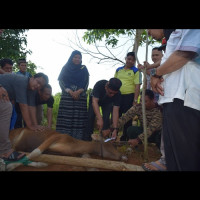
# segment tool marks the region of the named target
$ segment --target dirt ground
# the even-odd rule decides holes
[[[76,166],[64,165],[50,164],[46,167],[41,168],[37,168],[29,166],[21,166],[15,169],[14,171],[110,171],[110,170],[91,168],[82,167]],[[143,145],[139,145],[138,147],[134,149],[130,149],[129,145],[125,145],[117,147],[117,149],[128,157],[128,161],[126,161],[126,163],[140,166],[144,163],[144,147]],[[157,146],[154,144],[150,144],[152,143],[148,144],[148,160],[149,162],[154,161],[160,158],[161,155],[159,150]],[[91,158],[98,159],[102,159],[101,157],[92,155]]]

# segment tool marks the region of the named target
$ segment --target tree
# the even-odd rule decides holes
[[[82,54],[89,54],[91,57],[91,59],[96,59],[98,64],[107,63],[111,63],[112,66],[119,65],[119,63],[124,64],[124,58],[126,53],[130,51],[134,51],[137,52],[139,47],[144,45],[146,41],[146,30],[144,29],[92,29],[85,31],[82,38],[85,43],[88,44],[88,49],[86,46],[79,37],[76,30],[75,39],[68,40],[69,42],[69,46],[73,49],[77,49],[77,46],[82,52]],[[153,45],[156,41],[149,36],[149,45]],[[135,41],[136,37],[139,38],[138,46],[135,45]]]
[[[112,48],[116,46],[118,42],[118,38],[117,40],[116,37],[119,37],[120,34],[124,35],[125,34],[129,35],[133,34],[135,38],[134,37],[134,42],[132,50],[136,53],[136,59],[139,65],[139,63],[140,63],[137,57],[138,48],[144,43],[146,44],[146,60],[147,62],[148,46],[149,44],[153,44],[155,41],[152,40],[152,37],[149,43],[148,38],[149,37],[147,33],[144,29],[136,29],[135,31],[128,29],[111,29],[103,30],[95,29],[93,30],[88,30],[83,37],[83,39],[89,44],[94,43],[98,40],[102,40],[104,36],[105,38],[105,47],[107,44],[112,46]],[[142,106],[143,120],[144,134],[145,138],[144,143],[144,159],[146,163],[148,160],[147,135],[146,115],[145,100],[146,80],[146,69],[145,69],[143,70],[142,70],[144,78],[143,79],[142,99]]]
[[[4,29],[4,30],[1,37],[0,38],[0,57],[3,58],[9,58],[13,60],[16,63],[19,58],[23,58],[26,57],[27,54],[31,54],[32,53],[31,51],[26,49],[27,43],[27,41],[26,36],[27,38],[26,32],[29,29]]]
[[[36,74],[36,70],[38,67],[33,63],[29,60],[27,63],[27,70],[31,75],[35,75]],[[19,70],[18,65],[17,63],[14,63],[13,67],[13,71],[16,72]]]
[[[19,58],[26,58],[27,56],[27,54],[31,54],[32,52],[31,50],[27,50],[26,48],[27,44],[27,37],[26,32],[29,30],[27,29],[4,29],[4,30],[1,37],[0,38],[0,59],[5,58],[10,58],[14,63],[13,67],[13,71],[18,71],[18,68],[17,63]],[[28,61],[27,66],[27,71],[30,72],[33,76],[36,72],[37,66],[33,63],[30,61]]]

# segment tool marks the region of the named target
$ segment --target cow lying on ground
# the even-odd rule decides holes
[[[21,128],[10,131],[10,135],[9,135],[13,148],[18,151],[31,152],[27,157],[29,159],[34,158],[38,156],[44,152],[44,153],[64,155],[70,156],[74,156],[82,154],[92,154],[101,156],[101,143],[96,141],[97,142],[91,141],[85,141],[76,139],[67,134],[61,134],[51,129],[46,129],[40,132],[35,132],[25,128]],[[103,154],[103,158],[114,160],[127,160],[127,158],[120,153],[111,143],[105,143],[103,142],[102,146]],[[16,163],[12,163],[8,166],[8,170],[12,170],[22,164]],[[47,166],[43,163],[34,164],[32,162],[32,166],[38,167]]]

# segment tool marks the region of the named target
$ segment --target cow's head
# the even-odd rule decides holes
[[[102,148],[103,152],[103,157],[106,158],[116,160],[120,160],[127,161],[127,157],[122,154],[122,153],[118,151],[116,147],[111,143],[113,142],[103,142]],[[101,151],[100,152],[101,154]]]

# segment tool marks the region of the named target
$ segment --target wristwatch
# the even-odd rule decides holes
[[[150,75],[156,78],[161,78],[162,76],[163,75],[160,76],[156,74],[156,70],[157,72],[156,68],[153,68],[152,70],[151,68]]]

